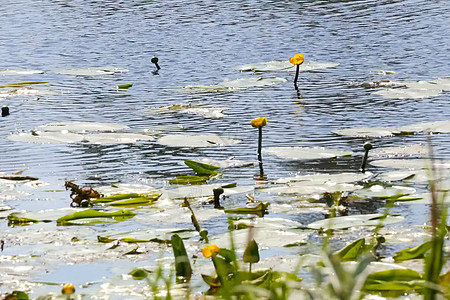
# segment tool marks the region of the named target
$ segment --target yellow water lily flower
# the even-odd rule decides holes
[[[265,126],[267,122],[267,118],[256,118],[258,119],[254,119],[251,121],[251,125],[256,128],[263,127]]]
[[[75,293],[75,288],[73,284],[65,284],[62,289],[62,294],[71,294]]]
[[[208,258],[212,256],[214,253],[218,253],[220,250],[220,249],[216,244],[212,244],[212,245],[206,247],[202,249],[202,253],[204,257]]]
[[[303,54],[299,53],[298,53],[293,57],[289,57],[289,62],[294,65],[299,65],[303,63],[304,62],[304,58]]]

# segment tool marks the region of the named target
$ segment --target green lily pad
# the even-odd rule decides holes
[[[218,173],[216,172],[220,167],[199,162],[191,160],[185,160],[184,163],[189,167],[194,170],[197,174],[202,175],[215,175]]]
[[[404,217],[400,215],[388,215],[386,218],[382,219],[383,215],[381,214],[367,214],[363,215],[356,215],[346,216],[320,220],[309,224],[305,227],[312,229],[345,229],[353,227],[366,226],[376,226],[380,224],[380,223],[385,225],[388,224],[400,222],[404,220]]]
[[[282,78],[274,77],[270,77],[266,78],[262,77],[250,77],[248,78],[244,78],[226,81],[224,81],[216,85],[193,85],[183,86],[183,90],[190,93],[197,93],[220,92],[228,92],[245,89],[257,87],[261,87],[274,85],[286,82],[286,80]]]
[[[432,203],[431,193],[422,193],[418,194],[414,194],[403,196],[399,198],[395,199],[395,200],[397,204],[408,205],[415,204],[428,205]],[[447,194],[445,193],[448,191],[441,191],[436,195],[438,195],[438,199],[439,203],[441,203],[450,204],[450,197],[448,196],[444,198]]]
[[[358,239],[347,245],[343,248],[333,253],[336,255],[342,260],[340,261],[353,261],[355,260],[364,252],[365,248],[365,238],[360,238],[362,239]]]
[[[190,135],[179,134],[175,135],[167,135],[162,137],[157,141],[159,144],[174,147],[204,147],[223,146],[227,146],[235,144],[240,142],[241,140],[233,138],[222,137],[217,135],[210,134],[204,135]]]
[[[112,218],[116,221],[121,222],[119,221],[124,221],[135,216],[137,214],[128,210],[123,210],[111,212],[103,212],[92,209],[86,209],[88,210],[81,211],[68,215],[62,217],[57,220],[57,225],[71,225],[75,224],[72,221],[83,219],[102,218]]]
[[[267,212],[268,206],[271,204],[268,202],[260,202],[260,203],[245,207],[231,209],[227,209],[226,208],[225,213],[239,214],[254,214],[262,216]]]
[[[37,70],[19,69],[1,69],[0,72],[0,76],[4,76],[19,75],[29,75],[38,74],[42,74],[45,72],[41,70]]]
[[[128,89],[134,85],[132,84],[120,84],[122,85],[118,85],[117,88],[120,89]]]
[[[354,193],[360,197],[367,198],[376,198],[380,199],[393,200],[400,197],[407,195],[413,194],[417,191],[414,188],[402,186],[397,186],[385,187],[381,185],[374,185],[369,188],[359,190]]]
[[[449,177],[450,173],[447,169],[442,169],[438,172],[434,172],[433,177],[431,173],[428,169],[418,169],[412,170],[402,169],[383,173],[378,176],[379,180],[387,182],[398,181],[402,181],[410,183],[423,183],[428,182],[432,179],[442,181],[446,178]]]
[[[89,76],[108,75],[112,75],[117,73],[121,73],[128,72],[128,70],[126,69],[114,68],[110,68],[106,67],[102,68],[93,67],[91,68],[84,68],[62,69],[56,69],[52,70],[54,73],[59,74],[69,75],[84,76]]]
[[[0,88],[7,87],[21,87],[31,85],[37,84],[41,84],[48,83],[48,81],[30,81],[28,82],[19,82],[2,85],[0,85]]]
[[[426,253],[430,250],[432,245],[431,241],[429,241],[419,245],[398,251],[397,251],[394,257],[393,258],[396,263],[404,261],[413,259],[424,258]]]
[[[305,160],[324,159],[335,158],[341,156],[350,156],[354,152],[345,150],[335,149],[330,149],[322,147],[316,147],[312,148],[308,147],[270,147],[268,148],[263,148],[262,152],[279,157],[279,158],[297,160]]]
[[[363,286],[363,290],[370,291],[403,291],[420,290],[424,288],[425,282],[422,277],[417,271],[410,269],[391,269],[389,270],[381,271],[369,274]]]
[[[233,67],[233,68],[242,72],[247,72],[251,71],[256,72],[284,71],[295,71],[295,66],[291,64],[288,60],[284,61],[276,61],[262,62],[251,64],[247,64]],[[309,71],[328,68],[338,67],[339,63],[329,62],[319,62],[305,61],[299,68],[300,71]]]
[[[210,176],[187,175],[186,175],[182,175],[178,176],[174,179],[169,180],[169,183],[172,184],[184,185],[193,184],[205,184],[210,178]]]

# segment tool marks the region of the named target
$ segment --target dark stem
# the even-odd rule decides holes
[[[2,117],[5,117],[9,115],[10,114],[9,112],[9,108],[7,106],[3,106],[5,107],[2,107]]]
[[[161,69],[158,63],[156,62],[154,63],[157,69],[157,71]]]
[[[263,176],[264,172],[263,171],[262,154],[261,155],[262,143],[262,126],[258,127],[259,132],[258,141],[258,158],[260,171],[260,175]]]
[[[365,173],[365,170],[368,157],[369,150],[373,149],[371,143],[368,142],[364,144],[365,153],[363,159],[360,169],[360,172]]]
[[[224,190],[221,188],[216,188],[218,189],[213,189],[214,199],[214,208],[219,209],[223,209],[223,208],[220,204],[220,195],[224,193]]]
[[[296,74],[294,80],[294,84],[296,87],[297,90],[297,82],[299,74],[299,69],[300,65],[296,65]]]

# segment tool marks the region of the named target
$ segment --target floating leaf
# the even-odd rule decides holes
[[[171,104],[173,105],[163,106],[149,110],[149,113],[157,113],[164,114],[171,113],[175,112],[201,116],[207,118],[215,119],[219,119],[224,117],[223,110],[228,108],[219,108],[207,106],[199,104],[195,104],[188,102],[187,103]]]
[[[57,225],[72,225],[71,221],[82,219],[97,218],[112,218],[117,221],[123,221],[130,218],[134,217],[136,215],[134,212],[127,210],[123,210],[112,212],[103,212],[92,209],[88,209],[83,211],[77,212],[57,219]]]
[[[312,194],[333,193],[338,192],[353,191],[364,188],[362,187],[364,186],[347,183],[336,183],[329,181],[322,183],[316,182],[301,181],[289,183],[287,186],[279,186],[268,188],[264,188],[260,190],[267,193],[288,194],[304,194],[302,195]]]
[[[281,83],[286,82],[286,80],[282,78],[274,77],[270,77],[266,78],[262,77],[250,77],[248,78],[243,78],[234,80],[224,81],[216,85],[193,85],[183,86],[183,90],[192,93],[197,93],[220,92],[228,92],[256,87],[260,87],[269,86]]]
[[[346,229],[351,227],[366,226],[376,226],[380,224],[389,224],[403,221],[404,217],[400,215],[389,215],[384,218],[382,214],[366,214],[362,215],[357,215],[337,217],[333,218],[321,220],[311,223],[305,227],[315,229]]]
[[[0,176],[0,179],[16,181],[25,181],[29,180],[34,181],[38,180],[38,178],[29,176],[13,175],[8,175],[6,176]]]
[[[59,74],[70,75],[83,76],[87,76],[108,75],[112,75],[116,73],[121,73],[128,72],[128,70],[126,69],[114,68],[107,68],[109,67],[101,68],[102,67],[97,68],[91,67],[93,68],[85,68],[63,69],[56,69],[52,70],[54,73]]]
[[[31,81],[27,82],[19,82],[13,83],[2,85],[0,85],[0,88],[7,87],[21,87],[29,85],[40,84],[48,83],[48,81]]]
[[[0,76],[20,75],[29,75],[38,74],[42,74],[45,72],[41,70],[36,70],[18,69],[1,69],[0,72]]]
[[[428,154],[428,148],[420,144],[413,144],[415,145],[405,146],[391,147],[377,148],[370,150],[370,157],[374,159],[375,158],[394,158],[401,157],[422,156]]]
[[[271,204],[268,202],[261,202],[254,206],[246,207],[230,209],[226,209],[224,213],[244,214],[254,214],[262,216],[263,215],[267,212],[268,206]]]
[[[349,173],[343,173],[329,174],[323,173],[303,175],[297,175],[293,177],[282,178],[274,181],[274,183],[280,184],[293,183],[300,183],[314,185],[320,185],[330,183],[337,184],[342,183],[346,183],[362,181],[372,176],[370,173],[353,173],[347,172]]]
[[[225,168],[242,167],[255,165],[258,163],[256,162],[245,161],[234,159],[234,157],[231,157],[225,160],[217,160],[208,158],[204,158],[196,160],[194,161],[202,163],[216,166],[223,169]]]
[[[242,72],[247,72],[251,71],[256,72],[284,71],[295,71],[295,67],[290,62],[286,60],[287,61],[275,61],[263,62],[251,64],[247,64],[233,67],[233,68]],[[305,61],[299,68],[300,71],[309,71],[328,68],[338,67],[339,63],[329,62],[319,62]]]
[[[394,136],[393,131],[397,130],[396,129],[395,127],[362,127],[358,128],[346,128],[337,130],[333,130],[332,132],[338,135],[352,136],[357,137],[379,137]]]
[[[177,176],[176,179],[173,179],[169,180],[169,183],[172,184],[186,185],[191,184],[205,184],[208,179],[210,179],[210,176],[187,175],[186,175],[179,175],[181,176]]]
[[[252,239],[247,246],[244,252],[243,257],[243,261],[246,263],[258,263],[260,259],[258,245],[254,239]]]
[[[192,270],[188,256],[182,239],[176,234],[174,234],[171,238],[172,248],[174,253],[176,274],[177,276],[181,276],[187,279],[188,280],[190,279],[192,274]]]
[[[335,158],[339,156],[348,156],[352,155],[352,152],[338,149],[329,149],[322,147],[316,147],[312,148],[308,147],[269,147],[262,150],[265,153],[277,156],[277,157],[285,159],[300,160],[305,160],[324,159]]]
[[[393,99],[419,99],[439,96],[444,91],[450,90],[450,78],[445,77],[443,78],[439,78],[434,81],[427,81],[405,82],[390,82],[394,85],[398,85],[396,88],[392,88],[380,90],[373,93],[386,98]]]
[[[67,132],[64,133],[60,132],[39,132],[31,131],[31,133],[22,133],[10,135],[8,137],[9,140],[14,141],[33,143],[75,143],[80,142],[84,140],[84,136],[80,134],[73,133]]]
[[[142,269],[135,269],[128,274],[131,275],[134,280],[140,280],[144,279],[148,277],[148,272],[146,270]]]
[[[394,291],[413,290],[422,289],[425,283],[422,279],[421,275],[417,271],[410,269],[391,269],[389,270],[381,271],[369,274],[363,286],[363,290],[378,291]]]
[[[217,171],[220,167],[203,163],[191,160],[185,160],[184,163],[189,167],[195,171],[198,175],[215,175],[217,174],[216,169]]]
[[[173,147],[199,147],[222,146],[227,146],[235,144],[241,141],[238,139],[223,137],[211,134],[207,135],[190,135],[178,134],[176,135],[167,135],[160,138],[157,142],[160,144]]]
[[[8,221],[8,224],[15,225],[20,225],[20,226],[24,225],[28,225],[31,223],[36,223],[40,221],[33,219],[24,217],[20,217],[15,214],[16,213],[12,213],[7,217]]]
[[[356,240],[351,243],[347,245],[343,248],[333,253],[337,256],[342,260],[340,261],[353,261],[357,259],[364,251],[365,247],[365,240],[366,239],[363,238]]]
[[[396,252],[396,254],[393,258],[396,263],[404,261],[413,259],[424,258],[427,251],[428,252],[431,248],[432,244],[431,240],[420,245],[401,250]]]
[[[396,130],[401,133],[422,132],[443,133],[450,133],[450,120],[446,120],[444,121],[440,121],[426,122],[413,124],[400,127],[399,126]]]
[[[100,133],[96,134],[89,134],[84,136],[84,142],[88,142],[94,144],[126,144],[135,143],[138,141],[151,141],[155,139],[151,136],[142,134],[130,133]]]
[[[101,131],[110,132],[129,128],[128,126],[115,123],[110,123],[88,122],[65,122],[61,123],[50,123],[36,127],[36,131],[56,132],[60,132],[65,131],[77,133],[83,133],[93,131]]]
[[[111,206],[130,207],[145,206],[153,204],[157,200],[158,200],[161,194],[142,194],[132,193],[130,194],[120,194],[106,197],[102,197],[91,200],[93,204],[94,203],[106,203]]]
[[[415,193],[416,191],[414,188],[402,186],[397,186],[385,187],[381,185],[374,185],[369,188],[359,190],[354,193],[360,197],[369,198],[376,198],[380,199],[393,200],[397,198]]]
[[[370,162],[371,165],[378,167],[387,167],[399,169],[429,169],[431,165],[432,161],[428,159],[386,159],[384,160],[378,160]],[[450,169],[450,161],[441,161],[437,160],[432,163],[438,169]]]
[[[127,89],[133,86],[133,84],[120,84],[122,85],[118,85],[117,88],[120,89]]]

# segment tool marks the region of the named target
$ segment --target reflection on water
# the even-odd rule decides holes
[[[2,32],[0,47],[1,68],[42,69],[44,74],[0,77],[0,84],[24,81],[50,81],[44,88],[54,90],[56,94],[0,98],[0,105],[9,107],[11,115],[1,119],[0,171],[13,172],[26,167],[26,174],[62,187],[65,179],[75,180],[79,184],[99,185],[114,182],[151,184],[160,187],[167,185],[167,179],[188,171],[182,160],[203,157],[226,159],[233,156],[239,160],[256,161],[257,133],[250,125],[251,119],[264,116],[269,120],[263,134],[263,146],[315,146],[346,149],[361,153],[363,143],[370,140],[375,147],[410,144],[426,141],[423,135],[366,139],[337,136],[331,131],[342,127],[365,126],[399,126],[427,121],[448,119],[450,108],[447,93],[423,100],[391,100],[372,94],[373,89],[361,87],[361,83],[377,80],[428,80],[450,75],[448,57],[450,42],[442,34],[449,31],[450,10],[446,1],[377,1],[195,1],[83,1],[79,0],[41,1],[17,0],[14,9],[0,9]],[[242,139],[241,143],[229,147],[196,149],[165,147],[152,142],[140,142],[129,145],[48,145],[19,143],[6,140],[9,134],[29,130],[46,123],[71,121],[115,122],[126,125],[138,132],[166,125],[182,125],[181,133],[211,133]],[[340,63],[339,67],[300,73],[297,90],[293,84],[294,72],[273,72],[269,74],[288,80],[282,84],[227,93],[186,94],[175,91],[182,85],[209,84],[262,74],[238,73],[232,66],[265,61],[284,60],[298,52],[303,53],[307,61],[327,61]],[[270,180],[297,173],[356,171],[361,164],[361,155],[328,161],[292,162],[264,155],[264,172]],[[147,114],[148,109],[187,101],[228,108],[223,119],[211,119],[185,114]],[[128,73],[94,77],[63,75],[52,73],[53,68],[115,67],[130,69]],[[228,169],[220,181],[254,185],[253,175],[259,170],[252,168]],[[437,156],[449,158],[449,135],[438,135],[434,137]],[[151,74],[155,67],[151,61],[152,56],[158,56],[160,68],[158,76]],[[296,216],[304,223],[315,220],[317,214]],[[395,70],[397,74],[375,75],[372,70]],[[117,90],[117,84],[133,83],[129,90]],[[353,208],[359,212],[368,212],[368,206]],[[372,212],[383,207],[373,203]]]

